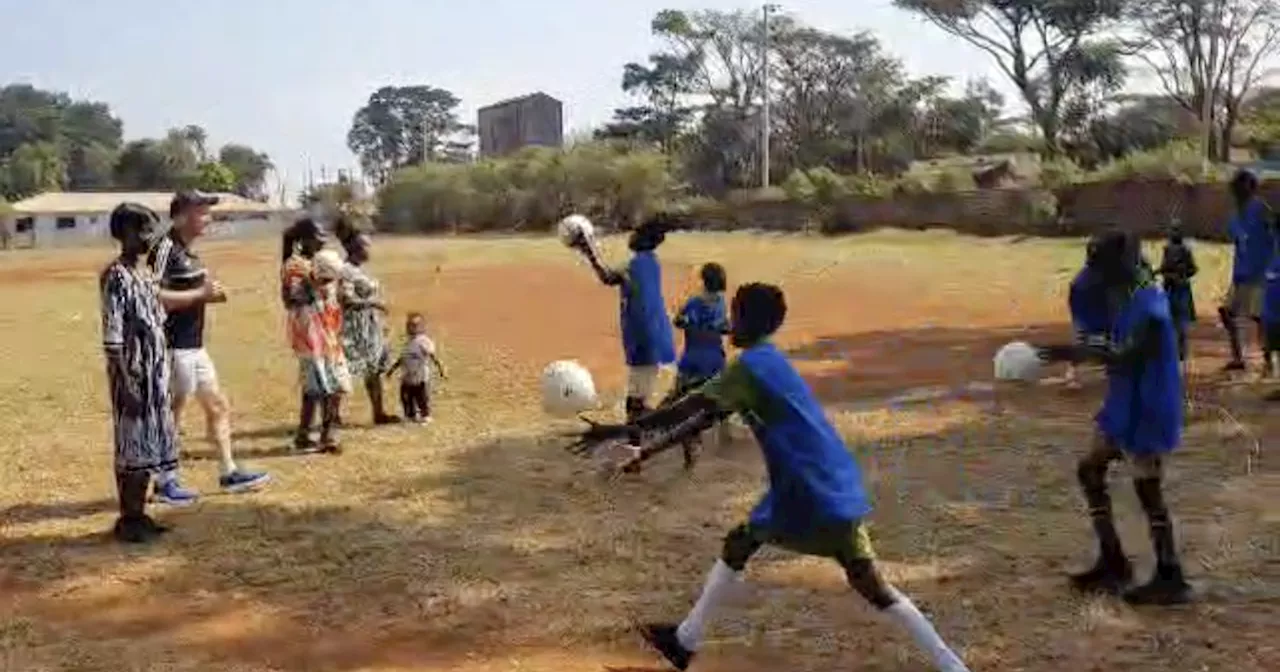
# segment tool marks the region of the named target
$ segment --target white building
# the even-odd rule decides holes
[[[110,212],[122,202],[135,202],[153,209],[166,223],[172,192],[47,192],[13,204],[9,222],[0,224],[6,227],[11,247],[46,247],[102,244],[111,240],[108,225]],[[293,211],[226,193],[217,195],[221,201],[211,209],[213,221],[206,233],[208,237],[221,238],[279,234],[294,215]]]

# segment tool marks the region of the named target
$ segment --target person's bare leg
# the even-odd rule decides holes
[[[216,389],[198,391],[196,397],[203,409],[206,421],[207,437],[217,450],[221,475],[225,476],[236,471],[237,466],[233,457],[229,402],[221,391]]]

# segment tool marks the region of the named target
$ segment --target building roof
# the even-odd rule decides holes
[[[505,99],[479,108],[478,112],[506,106],[527,101],[536,98],[546,98],[558,103],[562,102],[552,96],[541,91],[531,93],[516,97]]]
[[[123,202],[135,202],[146,206],[163,216],[167,215],[173,192],[47,192],[12,204],[13,215],[46,215],[96,213],[107,213]],[[220,203],[211,209],[213,213],[250,213],[273,212],[280,209],[270,204],[254,201],[234,194],[218,193]]]

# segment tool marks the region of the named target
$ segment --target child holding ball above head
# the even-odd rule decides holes
[[[1142,259],[1138,239],[1129,233],[1113,232],[1099,240],[1095,266],[1118,308],[1109,346],[1070,345],[1041,348],[1041,357],[1049,361],[1087,357],[1105,363],[1109,385],[1101,408],[1096,417],[1096,431],[1090,451],[1078,462],[1077,474],[1088,506],[1100,553],[1092,569],[1070,576],[1072,587],[1085,592],[1121,593],[1132,578],[1132,566],[1124,553],[1114,524],[1106,479],[1110,463],[1128,459],[1133,465],[1135,490],[1148,520],[1156,561],[1155,574],[1148,583],[1123,593],[1126,600],[1135,604],[1169,604],[1187,601],[1190,591],[1177,556],[1171,520],[1162,493],[1163,461],[1180,443],[1183,417],[1182,383],[1177,340],[1169,302]]]
[[[661,265],[655,251],[665,240],[666,233],[674,229],[671,217],[658,215],[643,222],[631,233],[628,245],[634,254],[624,270],[611,269],[604,265],[592,237],[580,234],[569,243],[585,255],[603,284],[618,287],[620,295],[620,321],[622,341],[628,372],[626,415],[628,423],[646,413],[649,399],[653,396],[660,367],[674,363],[675,357],[672,325],[667,313],[662,291]]]
[[[902,627],[942,672],[968,672],[963,662],[942,640],[928,620],[908,598],[886,583],[877,571],[865,520],[871,509],[858,465],[805,382],[770,338],[782,324],[787,310],[782,291],[774,285],[752,283],[738,288],[731,305],[731,341],[743,352],[721,372],[702,386],[628,425],[593,425],[582,433],[571,450],[585,455],[641,429],[646,435],[629,460],[637,463],[695,436],[736,411],[748,423],[763,450],[770,487],[745,522],[726,536],[720,558],[714,563],[697,603],[680,624],[648,624],[641,629],[644,637],[675,669],[684,670],[691,664],[713,612],[737,583],[747,563],[765,543],[832,559],[841,565],[851,587],[895,623]],[[616,467],[624,471],[630,464],[625,462]]]

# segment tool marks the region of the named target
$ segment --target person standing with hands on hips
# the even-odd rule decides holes
[[[170,312],[164,322],[173,376],[173,413],[177,424],[188,399],[194,396],[204,412],[208,438],[218,450],[220,469],[219,485],[225,492],[238,493],[256,489],[271,480],[267,474],[241,469],[233,459],[230,405],[220,386],[216,368],[205,346],[205,303],[201,303]],[[220,201],[217,197],[196,191],[183,190],[176,193],[171,201],[169,211],[172,227],[149,254],[148,263],[164,290],[187,291],[208,283],[209,274],[203,262],[191,247],[204,234],[210,219],[210,209]],[[158,501],[181,506],[193,503],[198,495],[181,486],[174,472],[161,474],[156,494]],[[226,302],[223,294],[215,303]]]

